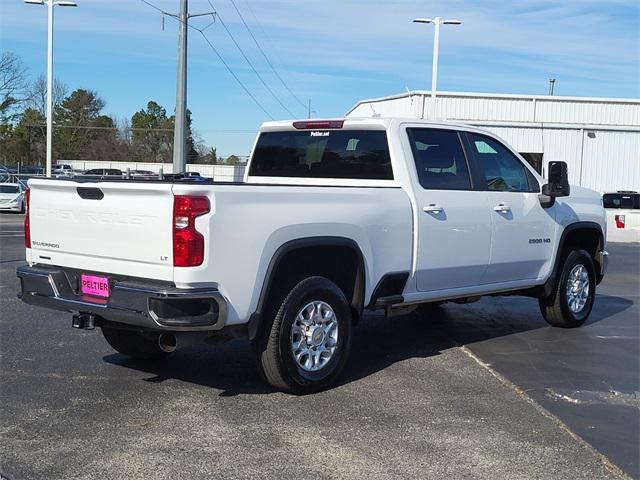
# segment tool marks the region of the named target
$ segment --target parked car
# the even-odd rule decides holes
[[[0,183],[0,211],[8,211],[24,213],[25,209],[24,198],[24,193],[26,189],[22,183]]]
[[[197,172],[181,172],[179,173],[167,173],[162,175],[165,180],[183,180],[187,179],[191,180],[195,182],[203,182],[208,183],[212,180],[202,176]]]
[[[640,193],[633,191],[620,191],[613,193],[605,193],[602,198],[604,208],[606,209],[609,228],[623,230],[640,230]]]
[[[131,176],[132,177],[140,179],[140,178],[147,179],[153,179],[158,177],[158,174],[152,171],[146,170],[130,170],[129,172]]]
[[[67,164],[57,164],[52,171],[52,174],[56,176],[72,176],[74,175],[74,171],[71,165]]]
[[[491,133],[471,126],[413,120],[372,118],[318,121],[268,122],[261,127],[242,183],[201,183],[185,177],[151,183],[99,180],[94,183],[41,179],[30,181],[32,197],[26,222],[26,256],[28,264],[18,269],[24,303],[72,312],[75,328],[100,328],[108,343],[117,351],[136,358],[157,359],[169,356],[178,346],[245,335],[252,341],[262,376],[276,388],[300,394],[321,390],[334,382],[346,364],[356,324],[367,310],[382,310],[388,317],[448,301],[473,302],[483,295],[518,295],[536,298],[546,322],[557,327],[579,327],[588,318],[607,265],[605,214],[598,192],[568,185],[566,162],[550,162],[548,180],[543,180],[513,148]],[[369,355],[376,355],[376,345],[370,345]]]
[[[98,177],[109,176],[115,176],[122,177],[123,173],[120,169],[104,168],[98,168],[96,169],[90,169],[86,171],[81,175],[86,176],[94,176]]]

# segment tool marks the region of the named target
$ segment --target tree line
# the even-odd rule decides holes
[[[70,92],[68,86],[59,80],[55,80],[53,90],[53,160],[94,160],[156,162],[171,162],[173,149],[173,132],[175,115],[168,115],[164,107],[152,100],[130,118],[116,119],[103,113],[106,103],[95,90],[81,88]],[[0,57],[0,165],[43,165],[46,157],[46,78],[42,75],[30,82],[27,69],[20,58],[12,52],[1,52]],[[240,164],[240,158],[234,155],[225,159],[218,157],[216,149],[207,147],[202,140],[192,129],[191,111],[187,111],[187,163],[218,164]]]

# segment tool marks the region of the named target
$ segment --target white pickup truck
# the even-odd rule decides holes
[[[90,329],[98,325],[111,346],[123,354],[151,360],[167,356],[178,346],[200,341],[211,343],[242,334],[250,336],[262,375],[276,388],[300,394],[326,388],[339,374],[348,359],[353,327],[367,310],[382,309],[389,315],[447,301],[470,302],[484,295],[514,294],[538,298],[543,316],[552,326],[577,327],[588,318],[607,264],[605,215],[599,193],[568,185],[566,163],[552,162],[547,183],[518,154],[493,134],[470,126],[405,119],[359,119],[270,122],[260,128],[243,183],[196,182],[190,179],[154,180],[36,179],[29,181],[28,212],[25,222],[26,265],[17,269],[23,302],[73,313],[73,327]]]

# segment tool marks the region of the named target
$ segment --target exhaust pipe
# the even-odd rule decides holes
[[[165,332],[160,334],[158,338],[158,346],[162,351],[167,353],[171,353],[175,351],[177,347],[177,340],[174,334]]]

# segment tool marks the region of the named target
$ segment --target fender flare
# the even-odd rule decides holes
[[[559,275],[559,272],[561,267],[562,255],[568,234],[578,229],[588,229],[596,231],[599,236],[599,248],[602,248],[604,244],[604,236],[601,225],[599,223],[587,221],[580,221],[568,225],[563,229],[555,256],[553,267],[550,275],[543,287],[542,295],[547,297],[553,295]]]
[[[351,307],[361,316],[364,308],[365,286],[365,277],[366,273],[364,257],[358,244],[353,239],[335,236],[315,236],[300,238],[288,241],[280,246],[273,255],[268,266],[261,286],[261,290],[256,309],[249,317],[248,326],[249,339],[254,340],[258,334],[259,328],[262,323],[264,310],[269,292],[273,284],[278,267],[285,256],[289,253],[296,250],[309,247],[346,247],[350,249],[356,254],[357,268],[353,296],[351,300]]]

